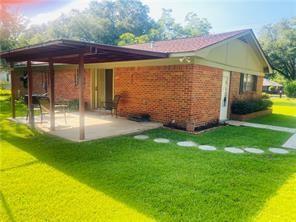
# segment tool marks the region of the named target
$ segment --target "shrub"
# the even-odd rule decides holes
[[[292,98],[296,98],[296,80],[288,82],[285,85],[285,93],[287,96],[288,97]]]
[[[0,96],[7,96],[11,94],[11,91],[8,89],[0,89]]]
[[[266,93],[262,93],[262,97],[260,98],[265,99],[270,99],[270,95]]]
[[[75,100],[70,100],[68,103],[68,107],[69,111],[77,111],[79,108],[79,100],[77,99],[73,99]]]
[[[245,114],[252,113],[258,111],[265,110],[271,107],[272,106],[272,102],[270,100],[266,99],[257,99],[255,100],[238,100],[233,102],[231,108],[232,113],[237,114]]]

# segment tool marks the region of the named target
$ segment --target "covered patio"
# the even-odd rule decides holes
[[[161,127],[162,124],[154,122],[138,122],[127,120],[126,118],[120,117],[117,118],[113,117],[108,113],[85,112],[84,121],[85,137],[83,141],[98,139],[123,135],[140,132],[147,130],[156,128]],[[55,130],[51,130],[50,125],[50,116],[46,115],[45,116],[42,122],[40,116],[35,116],[35,129],[60,137],[73,141],[77,142],[81,141],[79,138],[79,132],[80,125],[79,116],[79,112],[72,112],[67,114],[67,122],[65,122],[63,114],[55,114]],[[25,117],[16,117],[14,120],[19,123],[27,124],[28,122]]]
[[[21,62],[26,62],[26,66],[28,78],[28,86],[27,90],[28,100],[28,122],[31,128],[37,128],[55,135],[61,136],[67,139],[77,141],[81,141],[136,132],[140,130],[144,130],[159,127],[161,124],[153,123],[137,123],[121,118],[116,119],[115,117],[107,116],[102,116],[97,113],[89,113],[85,114],[85,97],[84,93],[85,81],[85,73],[84,64],[89,63],[100,63],[122,61],[127,61],[164,58],[168,57],[168,53],[163,53],[140,50],[108,45],[61,39],[63,40],[56,40],[3,52],[0,53],[1,58],[5,59],[10,65],[12,97],[11,95],[12,111],[12,118],[24,123],[24,118],[16,118],[15,105],[16,93],[17,89],[14,80],[15,75],[14,70],[15,64]],[[79,112],[70,114],[68,118],[72,118],[71,125],[61,125],[59,117],[55,115],[55,75],[54,64],[78,64]],[[32,62],[44,62],[48,63],[48,95],[50,103],[50,107],[49,116],[47,120],[48,124],[41,124],[35,121],[33,102],[33,87],[34,83],[33,79]]]

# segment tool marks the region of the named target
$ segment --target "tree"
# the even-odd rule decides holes
[[[1,51],[8,50],[19,46],[18,43],[18,37],[23,30],[25,29],[25,25],[26,21],[25,20],[17,11],[11,13],[5,5],[1,5],[0,10],[0,45]]]
[[[288,80],[296,80],[296,17],[289,20],[283,20],[280,22],[275,24],[269,25],[264,26],[261,31],[259,35],[259,40],[261,44],[263,49],[266,53],[272,64],[275,70],[285,77]]]
[[[157,23],[157,28],[159,32],[159,37],[161,40],[168,39],[174,39],[179,37],[184,37],[183,27],[179,24],[175,22],[175,20],[172,16],[172,10],[170,9],[162,9],[162,14],[160,18]]]
[[[96,1],[92,1],[87,8],[82,11],[73,10],[69,13],[61,15],[58,19],[41,26],[33,26],[31,27],[23,33],[21,38],[26,44],[31,44],[49,40],[63,38],[87,41],[108,44],[117,44],[119,40],[119,36],[125,33],[132,33],[137,36],[145,35],[154,25],[154,21],[148,16],[149,8],[141,3],[139,0],[119,0],[113,1],[109,0],[105,0],[100,2]]]
[[[197,36],[202,35],[209,34],[209,32],[212,27],[206,18],[199,18],[197,14],[193,12],[189,12],[185,17],[185,23],[184,32],[186,36]]]
[[[209,34],[209,30],[211,29],[211,25],[207,20],[203,18],[199,18],[196,13],[190,12],[186,15],[185,20],[185,26],[178,24],[172,16],[172,9],[163,9],[161,17],[155,24],[153,28],[150,29],[148,33],[143,35],[137,36],[132,33],[125,33],[120,36],[120,40],[117,45],[125,45],[132,44],[149,42],[150,41],[167,40],[185,37],[197,36],[202,35]]]
[[[134,34],[130,33],[125,33],[119,36],[121,37],[119,38],[120,40],[118,43],[119,46],[128,45],[137,43],[136,40],[136,36]]]

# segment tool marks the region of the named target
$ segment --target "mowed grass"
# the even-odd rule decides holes
[[[296,128],[296,99],[282,98],[274,98],[272,99],[273,105],[272,110],[273,110],[272,114],[266,116],[260,117],[255,118],[248,121],[249,122],[259,123],[277,126]]]
[[[259,147],[265,150],[270,146],[280,146],[291,134],[259,129],[227,126],[198,135],[161,129],[146,132],[151,139],[144,141],[135,140],[132,136],[126,136],[80,143],[74,143],[30,130],[26,126],[17,124],[4,119],[9,115],[9,101],[1,101],[1,108],[1,205],[0,221],[255,221],[291,221],[296,221],[295,205],[296,195],[295,186],[296,152],[292,151],[287,155],[277,155],[266,152],[262,155],[247,154],[239,155],[227,153],[221,149],[226,146],[235,146],[244,147],[248,146]],[[213,152],[201,151],[195,148],[184,148],[176,146],[176,141],[192,140],[202,144],[216,145],[220,150]],[[157,144],[151,138],[164,137],[171,140],[171,144]],[[22,114],[22,105],[18,104],[18,114]]]

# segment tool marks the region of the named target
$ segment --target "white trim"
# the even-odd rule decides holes
[[[243,36],[250,34],[252,38],[255,43],[257,49],[267,66],[268,66],[269,72],[272,72],[272,70],[271,66],[268,61],[264,53],[259,45],[257,40],[255,36],[251,30],[247,31],[242,33],[243,34],[236,35],[232,37],[214,44],[204,48],[197,50],[193,52],[186,52],[174,53],[170,53],[169,57],[173,58],[177,57],[192,56],[198,56],[198,54],[204,50],[208,50],[212,48],[217,47],[221,45],[225,44],[235,39],[237,39]]]
[[[192,56],[198,56],[196,55],[205,49],[210,49],[216,47],[220,45],[222,45],[228,42],[241,37],[245,35],[251,31],[247,31],[245,32],[244,32],[240,34],[234,36],[224,40],[213,44],[209,46],[199,49],[195,51],[189,52],[185,52],[171,53],[170,52],[169,57],[175,57]]]
[[[231,75],[230,71],[223,70],[222,78],[220,96],[221,94],[220,103],[220,108],[219,117],[219,121],[222,122],[226,121],[228,118],[228,109],[229,105],[230,91],[230,87]],[[224,84],[224,82],[225,84],[224,79],[226,76],[228,79],[227,84],[229,85],[225,86]],[[223,99],[223,92],[226,87],[227,90],[226,95]],[[223,105],[224,101],[226,98],[225,105]]]
[[[270,72],[274,71],[273,70],[266,57],[263,51],[262,52],[262,48],[260,47],[258,42],[254,34],[253,33],[252,31],[251,34],[251,35],[256,45],[258,50],[266,63],[268,67],[269,71]]]
[[[197,57],[196,57],[194,61],[194,64],[204,65],[206,66],[223,69],[223,70],[227,70],[237,72],[251,74],[259,76],[264,76],[264,74],[262,71],[261,73],[255,70],[244,69],[239,67],[231,66],[220,63],[207,60],[203,58]]]

